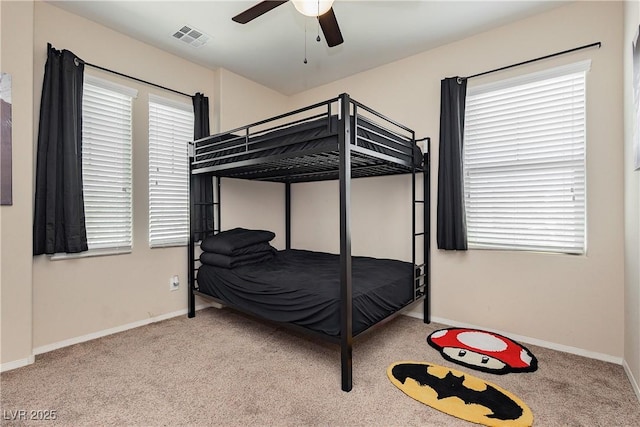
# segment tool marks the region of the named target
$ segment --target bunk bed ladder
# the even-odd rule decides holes
[[[415,141],[425,141],[426,150],[423,156],[423,165],[420,170],[423,175],[423,200],[416,200],[416,167],[412,171],[412,184],[413,206],[412,217],[413,221],[412,230],[413,238],[412,257],[415,268],[414,277],[414,301],[424,296],[423,305],[424,303],[423,319],[424,323],[430,323],[430,276],[431,271],[430,267],[430,182],[429,178],[430,174],[430,137]],[[416,239],[422,236],[423,244],[422,246],[424,259],[422,264],[416,265]],[[423,232],[417,232],[416,221],[416,210],[419,205],[422,205],[423,213]]]

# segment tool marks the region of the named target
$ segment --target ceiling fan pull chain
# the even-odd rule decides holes
[[[305,24],[304,45],[304,64],[307,64],[308,60],[307,62],[307,21],[306,19],[304,20]]]
[[[318,0],[318,8],[317,25],[317,34],[316,41],[319,42],[321,41],[320,34],[319,36],[320,28],[319,14],[320,8],[320,0]]]

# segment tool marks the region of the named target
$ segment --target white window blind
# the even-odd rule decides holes
[[[585,122],[586,72],[590,66],[590,61],[573,64],[468,90],[466,104],[464,144],[464,184],[468,242],[470,248],[525,250],[560,253],[583,254],[586,248],[585,175]]]
[[[188,241],[189,226],[188,185],[189,174],[188,157],[188,142],[193,139],[194,129],[194,117],[191,105],[176,102],[156,96],[150,95],[149,104],[149,243],[151,247],[186,245]]]
[[[85,75],[83,91],[82,123],[83,135],[82,142],[84,206],[88,245],[90,250],[110,249],[123,250],[130,249],[132,245],[132,99],[138,94],[135,90],[87,75]]]

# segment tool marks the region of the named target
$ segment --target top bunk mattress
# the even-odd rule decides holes
[[[195,157],[192,165],[193,173],[216,171],[222,176],[260,179],[261,175],[250,176],[260,170],[259,164],[270,163],[262,172],[266,178],[280,168],[292,170],[299,168],[302,173],[310,167],[315,170],[331,170],[336,166],[339,153],[338,136],[338,117],[333,115],[327,117],[290,125],[268,132],[251,135],[242,135],[230,133],[219,134],[195,142]],[[384,128],[363,117],[350,115],[352,133],[357,136],[350,144],[366,150],[353,153],[352,168],[369,168],[362,176],[385,174],[384,165],[392,165],[387,169],[400,173],[405,173],[422,164],[423,158],[422,151],[414,141]],[[371,169],[378,167],[381,173],[371,173]]]
[[[214,297],[232,306],[255,314],[268,320],[295,324],[317,332],[336,337],[340,336],[340,262],[339,255],[301,250],[278,251],[270,261],[229,269],[201,264],[197,274],[199,291]],[[358,334],[413,301],[413,280],[414,268],[411,263],[395,260],[353,256],[352,262],[353,336]]]

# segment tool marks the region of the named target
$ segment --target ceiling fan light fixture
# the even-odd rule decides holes
[[[298,11],[303,15],[311,17],[315,17],[323,15],[331,9],[334,2],[334,0],[291,0]]]

